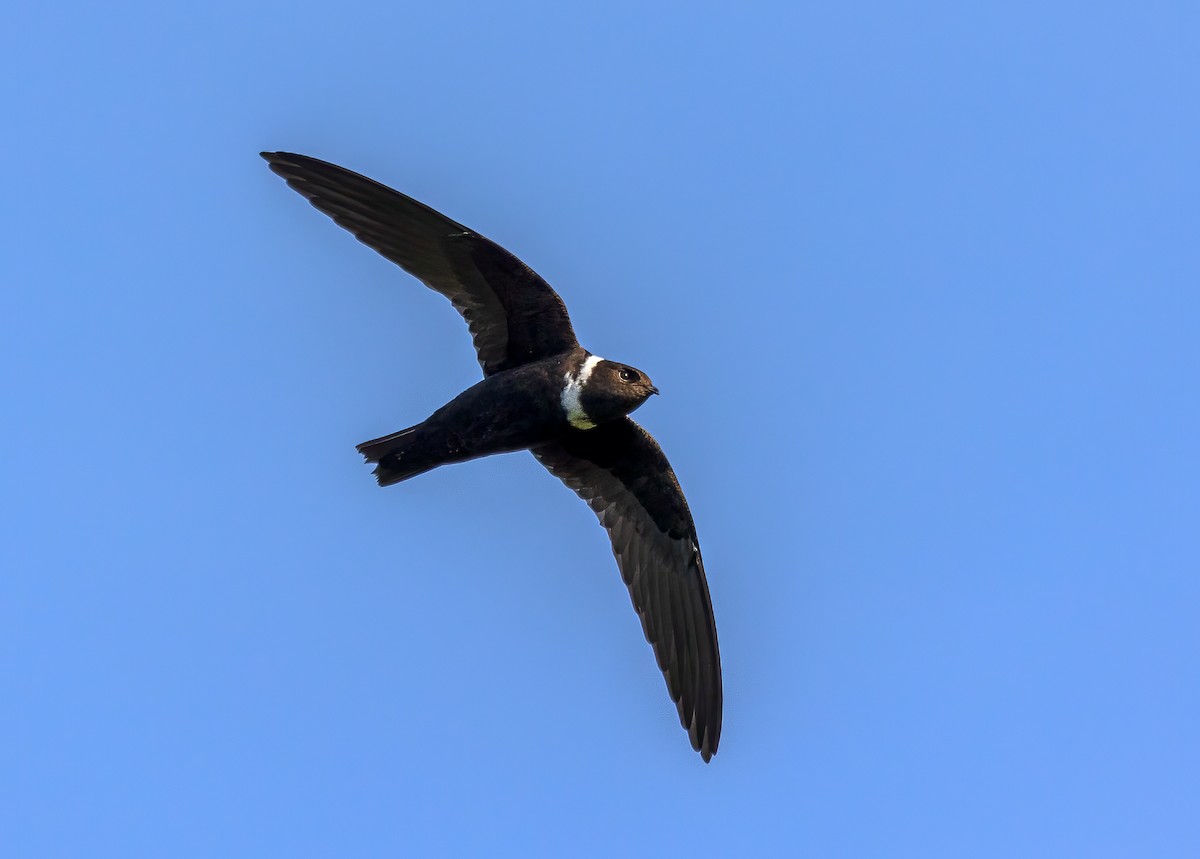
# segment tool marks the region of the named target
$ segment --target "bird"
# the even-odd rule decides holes
[[[592,354],[578,343],[564,302],[545,280],[503,247],[408,196],[347,169],[311,157],[285,152],[262,152],[269,168],[315,207],[362,242],[449,300],[467,323],[484,377],[416,425],[357,445],[381,486],[394,485],[440,466],[504,452],[529,450],[535,459],[587,503],[608,533],[617,565],[690,743],[707,764],[718,749],[723,713],[722,675],[714,615],[693,517],[675,474],[656,440],[628,416],[659,391],[642,370]]]

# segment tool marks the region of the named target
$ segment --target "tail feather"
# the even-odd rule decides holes
[[[415,426],[379,438],[367,441],[357,445],[357,450],[363,455],[367,462],[377,463],[374,473],[380,486],[388,486],[402,481],[436,467],[439,463],[428,456],[422,449],[416,432],[419,426]]]
[[[419,426],[415,426],[403,430],[358,444],[355,448],[363,455],[367,462],[377,462],[393,448],[403,445],[405,440],[411,440]]]

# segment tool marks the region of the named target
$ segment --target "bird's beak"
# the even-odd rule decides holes
[[[654,386],[650,386],[648,390],[652,395],[656,395],[660,393],[658,388]]]

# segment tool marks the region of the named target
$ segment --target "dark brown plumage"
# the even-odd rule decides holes
[[[708,761],[717,748],[722,720],[722,687],[716,629],[702,559],[691,515],[675,475],[656,441],[627,416],[589,431],[572,430],[555,441],[536,446],[531,451],[542,464],[587,502],[608,532],[618,565],[679,715],[693,746]]]
[[[579,346],[562,300],[544,280],[505,249],[428,207],[374,181],[326,162],[290,153],[262,153],[272,169],[315,206],[362,241],[446,297],[467,321],[485,378],[418,425],[359,445],[382,486],[396,483],[443,464],[526,447],[549,470],[589,504],[607,531],[624,581],[693,747],[708,761],[718,748],[722,718],[722,683],[715,623],[693,519],[674,473],[656,441],[627,416],[658,389],[636,368],[598,358]]]

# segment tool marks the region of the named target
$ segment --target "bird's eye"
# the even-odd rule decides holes
[[[638,372],[630,368],[622,368],[619,372],[619,378],[624,382],[631,383],[638,382],[641,378]]]

